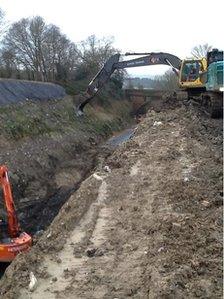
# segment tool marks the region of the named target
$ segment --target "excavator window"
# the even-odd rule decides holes
[[[209,65],[214,62],[223,61],[223,51],[219,51],[218,49],[213,49],[212,51],[208,52],[207,56],[207,60],[208,64]]]
[[[188,82],[192,82],[198,79],[199,75],[202,70],[202,65],[200,61],[186,61],[183,66],[182,70],[181,81]]]

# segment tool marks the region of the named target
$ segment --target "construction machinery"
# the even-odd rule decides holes
[[[8,175],[8,171],[6,166],[0,166],[0,184],[2,188],[2,193],[6,211],[7,213],[7,219],[0,219],[0,262],[11,262],[15,257],[18,253],[26,251],[31,247],[32,241],[31,236],[26,233],[21,231],[17,216],[16,215],[15,207],[12,194],[11,187],[9,181]]]
[[[189,100],[195,100],[198,104],[203,105],[212,117],[219,117],[223,111],[223,103],[222,99],[223,95],[223,52],[216,49],[214,49],[208,53],[206,57],[199,59],[190,59],[182,60],[176,56],[171,54],[162,52],[156,53],[126,53],[125,55],[115,54],[108,59],[102,68],[96,75],[89,84],[87,89],[84,95],[84,99],[78,107],[77,112],[78,115],[82,115],[84,108],[107,82],[115,70],[119,70],[132,67],[137,67],[153,65],[166,65],[171,67],[178,77],[179,85],[180,89],[187,92]],[[132,56],[130,55],[141,56],[133,59],[120,61],[123,56]]]

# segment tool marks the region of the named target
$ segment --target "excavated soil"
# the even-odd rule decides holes
[[[111,135],[114,130],[120,130],[126,127],[131,121],[129,114],[129,103],[126,101],[112,102],[110,109],[98,109],[98,113],[92,108],[87,109],[86,118],[77,119],[74,109],[74,98],[67,96],[61,100],[35,101],[31,101],[21,102],[15,105],[9,105],[1,107],[0,120],[1,127],[0,148],[0,163],[8,166],[10,182],[11,183],[18,216],[23,230],[33,235],[37,233],[40,234],[52,221],[62,206],[74,191],[78,188],[80,184],[89,174],[92,169],[95,165],[99,150],[98,145],[102,143]],[[6,219],[6,213],[0,191],[0,219]]]
[[[120,298],[222,298],[222,292],[222,120],[212,120],[190,107],[177,107],[176,109],[163,111],[159,113],[149,112],[143,122],[139,124],[132,139],[122,145],[110,156],[105,159],[99,159],[98,168],[82,183],[77,191],[72,194],[52,223],[28,254],[20,254],[6,271],[0,283],[1,298]],[[37,281],[32,291],[29,290],[30,276],[32,271]]]
[[[13,193],[18,215],[22,228],[28,232],[33,234],[46,228],[51,222],[57,214],[61,207],[70,196],[78,187],[80,183],[92,169],[96,159],[97,151],[96,143],[98,142],[96,138],[91,138],[80,133],[74,134],[57,135],[52,138],[41,136],[34,139],[29,138],[20,142],[8,143],[1,146],[1,163],[7,165],[9,169],[10,181],[12,185]],[[0,216],[5,217],[2,199],[0,205]]]

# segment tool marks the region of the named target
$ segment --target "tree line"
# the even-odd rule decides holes
[[[43,18],[39,16],[31,18],[24,18],[10,25],[6,23],[3,12],[0,8],[0,77],[41,81],[56,82],[61,83],[65,85],[69,82],[78,83],[78,89],[82,89],[82,82],[85,87],[87,82],[96,74],[110,56],[118,52],[113,45],[113,38],[98,38],[94,35],[89,36],[86,40],[76,44],[69,39],[66,35],[61,32],[60,28],[53,24],[47,24]],[[152,84],[153,88],[172,89],[177,87],[177,77],[169,71],[162,76],[154,78]],[[197,58],[205,55],[207,51],[212,48],[207,44],[192,48],[192,56]],[[117,88],[121,88],[125,75],[125,71],[120,71],[112,78],[112,82]]]
[[[113,47],[113,38],[98,38],[94,35],[89,36],[87,39],[76,44],[69,39],[66,35],[61,32],[60,28],[53,24],[47,24],[43,18],[39,16],[31,18],[23,18],[7,27],[2,10],[0,10],[0,77],[5,78],[10,78],[30,80],[54,82],[62,83],[66,84],[67,82],[88,80],[93,77],[107,59],[113,54],[119,51]],[[114,83],[121,84],[123,77],[122,73],[115,75]]]

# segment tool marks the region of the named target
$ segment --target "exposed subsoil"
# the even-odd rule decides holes
[[[119,147],[110,157],[98,157],[98,166],[90,176],[82,182],[78,190],[71,195],[49,227],[39,238],[37,243],[28,254],[20,254],[6,271],[0,283],[1,298],[147,298],[222,298],[222,148],[222,120],[213,120],[191,107],[176,107],[176,109],[158,112],[150,111],[138,127],[133,138]],[[32,271],[38,281],[32,291],[29,290],[30,276]]]
[[[10,181],[12,185],[14,201],[16,205],[17,214],[22,229],[32,235],[35,243],[38,238],[49,225],[58,213],[63,204],[67,201],[71,194],[77,190],[80,184],[89,174],[96,163],[98,152],[97,143],[101,140],[94,137],[90,137],[79,132],[74,137],[74,132],[70,135],[59,135],[53,138],[41,136],[36,139],[29,138],[25,141],[11,143],[2,141],[1,146],[1,164],[6,164],[9,169]],[[0,203],[0,218],[6,220],[7,217],[3,201],[1,198]],[[9,264],[0,263],[0,278]]]
[[[87,175],[94,165],[97,151],[96,145],[97,141],[93,138],[79,134],[77,136],[71,135],[58,136],[51,138],[42,136],[36,139],[29,139],[26,141],[11,143],[6,145],[2,145],[1,154],[1,163],[7,165],[9,169],[10,180],[13,188],[13,193],[19,219],[24,230],[32,234],[44,229],[49,225],[61,207],[69,197],[78,187],[80,183]],[[0,210],[4,218],[4,208]]]

